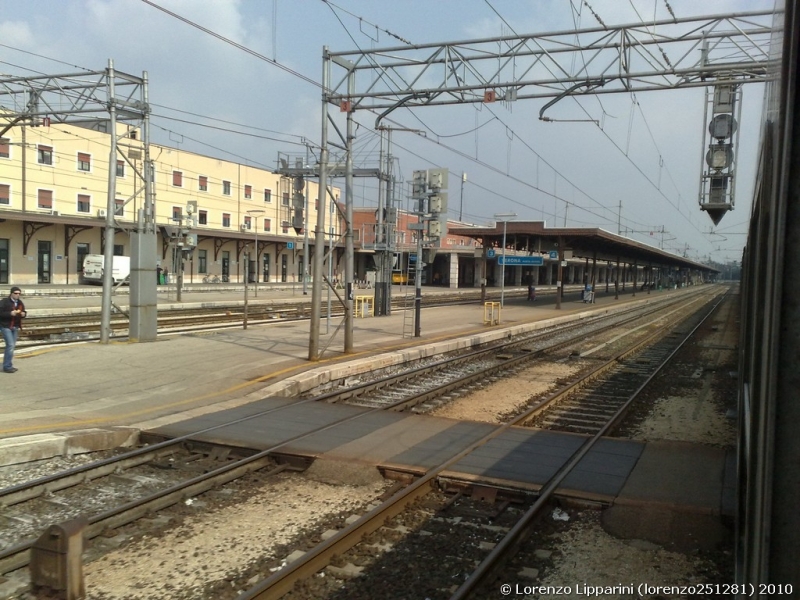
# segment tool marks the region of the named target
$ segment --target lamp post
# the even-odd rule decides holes
[[[253,219],[255,223],[254,227],[255,237],[255,277],[255,297],[259,296],[258,295],[259,264],[258,243],[258,215],[264,214],[265,210],[259,209],[247,210],[247,214],[254,217]]]
[[[506,264],[506,241],[507,221],[517,217],[516,213],[498,213],[493,216],[497,220],[502,220],[503,224],[502,260],[501,277],[501,303],[500,301],[501,308],[504,308],[504,275]]]

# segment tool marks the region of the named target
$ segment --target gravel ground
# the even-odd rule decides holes
[[[85,579],[89,598],[98,600],[155,599],[196,600],[204,598],[218,600],[224,597],[235,597],[239,585],[251,564],[259,560],[274,558],[280,562],[287,547],[317,529],[321,524],[361,510],[378,496],[387,486],[382,480],[361,486],[323,483],[308,477],[279,475],[274,483],[260,488],[245,501],[218,508],[201,499],[190,503],[194,513],[183,519],[180,525],[160,535],[143,537],[85,566]],[[256,580],[265,577],[269,573],[254,573],[250,576]]]

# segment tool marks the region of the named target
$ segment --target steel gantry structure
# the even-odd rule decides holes
[[[105,215],[103,293],[101,320],[101,342],[108,343],[111,333],[110,322],[113,286],[112,262],[116,221],[116,166],[119,160],[126,161],[143,183],[125,203],[144,195],[134,229],[131,233],[130,318],[129,338],[135,341],[155,341],[157,333],[157,308],[155,272],[156,264],[156,235],[150,147],[148,77],[145,71],[140,78],[115,70],[113,61],[109,59],[107,69],[65,74],[10,78],[0,76],[0,120],[0,137],[12,127],[22,126],[22,144],[25,145],[25,127],[59,123],[81,126],[108,133],[110,137],[107,208]],[[117,130],[117,122],[128,123],[141,130],[141,140],[127,131],[121,134]],[[119,143],[122,137],[127,138],[124,144]],[[23,199],[25,182],[23,175]]]
[[[778,60],[768,54],[774,19],[773,11],[752,11],[733,14],[669,19],[651,22],[524,35],[514,35],[452,42],[406,45],[379,49],[333,52],[323,47],[322,125],[319,179],[325,181],[327,170],[328,123],[338,130],[329,109],[333,105],[346,114],[345,134],[340,134],[346,154],[345,215],[346,226],[345,277],[346,286],[344,352],[353,351],[353,298],[352,169],[353,115],[357,109],[385,113],[401,106],[406,108],[474,103],[509,102],[532,99],[676,89],[724,84],[733,85],[767,80]],[[318,360],[323,253],[314,254],[309,360]],[[321,222],[315,229],[317,248],[325,241]],[[320,186],[320,206],[324,201],[324,186]]]

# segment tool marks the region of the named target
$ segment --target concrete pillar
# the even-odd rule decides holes
[[[459,263],[458,254],[452,253],[448,255],[449,263],[449,288],[457,288],[459,279]]]

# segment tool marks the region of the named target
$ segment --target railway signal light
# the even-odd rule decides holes
[[[732,84],[718,84],[706,93],[706,119],[711,106],[711,117],[708,124],[707,133],[710,139],[705,157],[706,167],[702,171],[699,201],[701,210],[707,211],[713,222],[717,224],[728,210],[732,210],[734,203],[735,177],[734,138],[738,130],[737,116],[740,116],[741,107],[739,86]],[[703,143],[705,145],[706,132],[704,132]]]
[[[293,186],[294,190],[292,195],[291,222],[292,226],[295,231],[296,235],[302,234],[304,230],[304,210],[305,198],[303,192],[305,185],[304,177],[302,175],[294,176]]]

